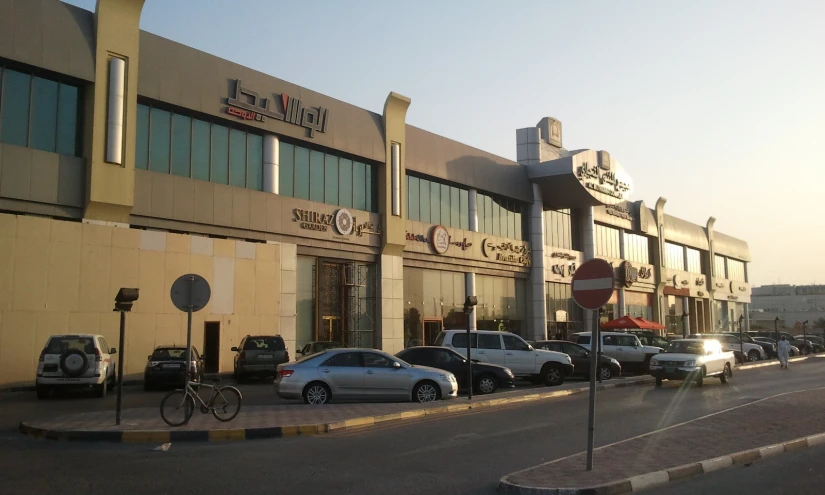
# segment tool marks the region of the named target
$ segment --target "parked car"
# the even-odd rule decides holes
[[[636,335],[622,332],[601,332],[602,344],[601,353],[617,360],[624,369],[633,369],[638,371],[647,372],[650,360],[654,356],[662,352],[663,348],[643,345]],[[591,332],[581,332],[574,334],[575,342],[591,351]]]
[[[412,365],[384,352],[372,349],[347,349],[325,350],[294,362],[278,364],[275,385],[276,393],[279,397],[289,399],[301,399],[308,404],[325,404],[334,399],[347,400],[359,399],[374,400],[411,400],[415,402],[428,402],[456,397],[458,388],[456,377],[452,373],[439,369]]]
[[[660,387],[664,379],[673,380],[687,380],[694,381],[698,387],[702,387],[706,377],[718,377],[722,383],[727,383],[732,377],[732,372],[734,365],[734,356],[732,352],[723,350],[722,344],[718,340],[703,338],[705,339],[682,339],[673,341],[670,351],[653,357],[650,363],[650,371],[656,380],[656,386]]]
[[[590,351],[581,345],[569,341],[551,340],[549,341],[539,341],[531,343],[535,348],[559,352],[566,354],[571,358],[574,368],[574,376],[580,376],[589,379],[590,373]],[[621,364],[615,359],[602,353],[598,375],[601,380],[608,380],[612,378],[621,376]]]
[[[776,346],[776,341],[772,339],[765,337],[753,337],[755,341],[760,342],[767,342]],[[801,355],[799,348],[792,345],[790,345],[790,356],[797,356]],[[776,357],[776,355],[773,356]]]
[[[763,357],[764,359],[768,359],[776,356],[776,348],[775,344],[757,341],[750,335],[746,333],[742,333],[742,340],[746,343],[755,344],[761,346],[764,352]],[[725,335],[733,336],[737,339],[739,338],[739,334],[729,333],[725,333]],[[749,360],[752,360],[751,355],[749,355]]]
[[[627,333],[631,333],[637,336],[643,345],[660,348],[666,350],[671,344],[671,339],[665,338],[650,331],[640,330],[632,330]]]
[[[778,338],[776,332],[768,331],[749,331],[748,334],[752,337],[758,336],[773,339],[781,338],[783,335],[789,343],[799,349],[802,355],[807,355],[814,351],[813,346],[811,341],[797,338],[789,333],[784,331],[780,332]]]
[[[822,337],[817,336],[813,335],[796,335],[794,339],[801,341],[806,340],[810,342],[812,348],[812,352],[819,353],[825,351],[825,342]]]
[[[198,382],[202,381],[204,370],[204,359],[193,345],[192,350],[192,357],[189,361],[188,374],[187,371],[186,346],[172,346],[157,346],[151,355],[147,356],[147,362],[144,373],[144,390],[150,390],[161,385],[183,386],[188,379]]]
[[[283,339],[280,335],[247,336],[242,339],[238,347],[232,347],[231,350],[236,353],[234,360],[234,376],[237,382],[241,383],[251,376],[266,377],[276,375],[276,369],[279,364],[289,362],[289,355]]]
[[[459,390],[468,388],[467,374],[468,368],[466,357],[453,349],[444,347],[428,346],[411,347],[396,353],[396,357],[415,366],[425,366],[440,369],[451,372],[457,379]],[[473,360],[472,373],[473,391],[483,394],[489,394],[494,392],[499,388],[511,388],[515,387],[514,376],[511,370],[503,366]]]
[[[754,362],[765,358],[766,356],[762,346],[757,343],[743,342],[739,339],[738,334],[720,333],[716,334],[695,334],[695,338],[704,339],[713,339],[719,341],[725,351],[740,352],[746,357],[747,361]]]
[[[547,386],[554,386],[562,384],[567,376],[571,375],[574,370],[571,358],[565,354],[545,350],[535,349],[519,336],[508,332],[479,330],[471,332],[470,338],[471,358],[484,362],[500,365],[509,368],[517,377],[526,378],[537,384],[542,383]],[[462,330],[446,330],[439,333],[435,341],[435,345],[449,347],[459,351],[467,349],[467,332]]]
[[[46,398],[52,389],[79,388],[93,388],[98,397],[105,397],[108,389],[114,386],[116,373],[116,363],[114,356],[118,351],[114,348],[110,348],[102,335],[84,334],[50,336],[40,355],[36,373],[36,392],[38,399]]]
[[[341,348],[345,347],[342,343],[330,341],[313,341],[305,344],[301,350],[296,351],[296,355],[304,356],[308,356],[324,350]]]

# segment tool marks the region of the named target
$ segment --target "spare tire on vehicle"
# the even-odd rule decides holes
[[[62,371],[69,377],[80,377],[86,372],[89,367],[89,360],[86,353],[77,349],[70,349],[63,353],[60,358],[59,364]]]

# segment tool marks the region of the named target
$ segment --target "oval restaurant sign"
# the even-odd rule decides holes
[[[531,264],[531,256],[527,245],[516,245],[511,242],[504,241],[497,244],[489,238],[483,241],[482,246],[482,250],[484,257],[493,258],[497,261],[527,266]]]
[[[438,225],[433,228],[431,238],[431,245],[434,251],[438,254],[444,254],[448,249],[450,245],[450,235],[446,228],[442,225]]]

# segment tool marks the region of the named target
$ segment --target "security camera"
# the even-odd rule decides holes
[[[134,302],[139,298],[139,288],[121,288],[117,294],[115,300],[115,311],[130,311]]]

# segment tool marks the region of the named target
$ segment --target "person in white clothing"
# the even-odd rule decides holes
[[[789,357],[790,353],[790,343],[786,340],[785,336],[781,336],[781,340],[778,342],[777,349],[777,353],[781,368],[788,368]]]

